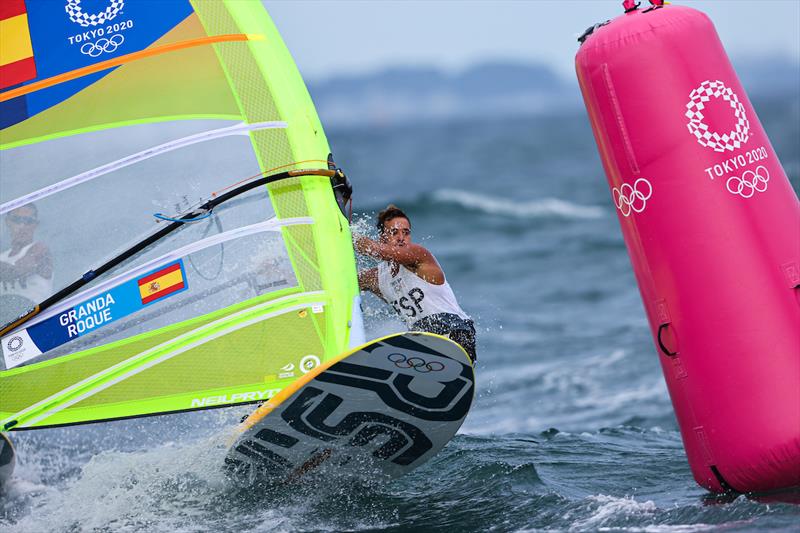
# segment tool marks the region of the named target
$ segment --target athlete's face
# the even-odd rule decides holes
[[[386,243],[396,246],[404,246],[411,243],[411,233],[410,222],[405,217],[397,217],[386,221],[382,234],[381,235],[381,240]]]
[[[14,240],[32,240],[34,232],[38,223],[35,211],[26,205],[10,211],[6,216],[6,224]]]

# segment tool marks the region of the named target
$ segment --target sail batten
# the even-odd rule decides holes
[[[0,215],[27,204],[46,197],[128,166],[173,150],[177,150],[186,146],[231,135],[244,135],[251,131],[262,129],[279,129],[287,127],[286,123],[273,121],[253,124],[240,123],[235,125],[208,131],[173,140],[141,151],[107,163],[28,194],[10,201],[0,204]]]

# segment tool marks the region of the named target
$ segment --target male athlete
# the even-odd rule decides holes
[[[35,204],[27,204],[10,211],[4,219],[11,239],[9,248],[0,252],[0,323],[4,324],[32,306],[41,302],[52,294],[53,286],[53,270],[51,256],[46,244],[35,240],[34,235],[38,225],[38,212]]]
[[[473,321],[459,306],[440,266],[433,255],[426,248],[411,242],[411,228],[409,220],[403,211],[392,204],[378,214],[377,226],[380,233],[378,242],[363,236],[357,237],[355,246],[357,252],[380,260],[379,266],[359,272],[359,285],[362,290],[369,290],[391,304],[411,330],[428,332],[446,336],[461,345],[469,355],[472,361],[476,361],[476,335]]]

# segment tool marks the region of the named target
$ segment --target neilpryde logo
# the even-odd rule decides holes
[[[652,186],[649,181],[644,178],[640,178],[635,181],[633,186],[626,183],[619,188],[612,188],[612,195],[617,209],[619,209],[623,216],[627,217],[633,212],[640,213],[644,211],[647,201],[652,196],[653,190]]]
[[[115,18],[122,9],[124,5],[124,0],[108,0],[108,6],[102,11],[95,13],[88,13],[84,12],[81,6],[81,0],[68,0],[65,9],[70,19],[74,22],[84,27],[95,26],[102,24]]]
[[[695,136],[699,144],[721,153],[739,148],[748,141],[750,125],[743,105],[734,92],[720,81],[712,81],[706,80],[690,93],[690,102],[686,105],[687,111],[685,115],[689,120],[687,125],[689,132]],[[733,112],[735,123],[734,129],[726,133],[721,134],[715,131],[711,131],[708,125],[704,122],[705,116],[703,112],[707,104],[712,98],[716,99],[721,98],[728,103]]]

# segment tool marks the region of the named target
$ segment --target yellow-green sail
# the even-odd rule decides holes
[[[97,421],[263,401],[314,366],[363,341],[354,258],[349,228],[334,191],[328,163],[330,149],[306,88],[275,27],[260,2],[235,0],[150,3],[109,0],[100,11],[86,12],[77,4],[21,2],[27,30],[14,37],[26,63],[0,66],[0,207],[4,220],[0,243],[0,280],[3,324],[81,279],[80,287],[2,335],[3,359],[0,364],[0,428],[16,430]],[[186,223],[95,278],[90,271],[177,218]],[[179,217],[261,175],[282,177],[229,198],[191,221]],[[292,178],[286,171],[307,170]]]

